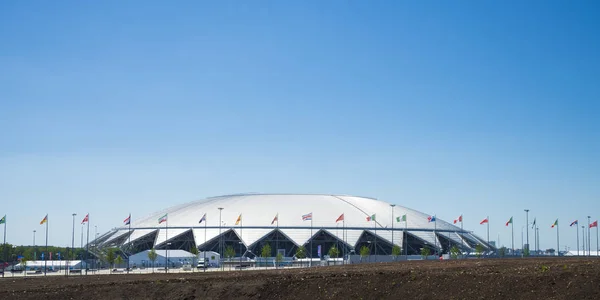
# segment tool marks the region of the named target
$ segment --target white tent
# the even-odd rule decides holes
[[[84,261],[78,260],[72,260],[68,261],[62,260],[50,260],[46,261],[40,260],[26,262],[27,270],[43,270],[45,266],[50,270],[64,270],[68,266],[69,269],[80,269],[86,265]],[[18,268],[22,268],[22,263],[18,263]]]
[[[129,257],[129,266],[132,267],[164,267],[168,255],[168,264],[170,268],[175,267],[180,267],[184,265],[195,265],[197,261],[197,256],[189,252],[182,250],[156,250],[157,257],[154,263],[149,259],[148,254],[151,250],[146,250],[133,255]]]

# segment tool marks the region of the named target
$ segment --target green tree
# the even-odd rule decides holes
[[[479,244],[477,244],[475,249],[476,255],[479,259],[483,255],[484,249],[483,245]]]
[[[529,247],[526,246],[524,250],[523,251],[523,255],[526,257],[530,256],[530,252]]]
[[[328,255],[331,257],[329,258],[334,258],[334,259],[338,258],[340,252],[336,246],[335,245],[331,247],[330,246],[328,253]],[[334,264],[336,264],[337,260],[334,260]]]
[[[268,244],[264,244],[261,250],[261,257],[263,257],[265,264],[265,268],[267,268],[267,264],[266,261],[267,257],[270,257],[272,253],[272,249],[270,245],[270,244],[266,243]]]
[[[360,248],[359,253],[361,257],[361,262],[366,256],[367,258],[370,254],[370,248],[365,245],[364,245]]]
[[[155,261],[156,261],[158,256],[155,249],[153,248],[147,253],[148,257],[152,263],[152,271],[154,274],[154,269]]]
[[[116,262],[117,267],[123,264],[123,257],[122,259],[121,255],[117,255],[115,259],[115,264]]]
[[[423,259],[428,259],[426,258],[430,255],[431,251],[428,247],[424,247],[422,248],[421,249],[421,255]]]
[[[507,249],[506,247],[500,247],[502,248],[498,249],[499,251],[499,255],[500,257],[504,257],[506,255]]]
[[[460,250],[455,244],[450,250],[451,258],[453,259],[457,259],[460,254]]]
[[[232,259],[235,255],[235,251],[233,247],[234,246],[228,245],[225,250],[225,254],[224,252],[225,257],[229,259],[229,268],[231,271],[231,261]]]
[[[282,253],[277,253],[276,258],[276,263],[277,269],[283,260],[283,256]]]
[[[109,248],[107,251],[106,256],[107,263],[109,264],[110,272],[112,272],[112,270],[115,258],[115,252],[113,248]]]
[[[302,245],[303,246],[298,247],[296,251],[295,256],[298,259],[302,259],[306,258],[307,254],[306,248]]]
[[[24,255],[23,258],[22,257],[21,262],[23,270],[24,276],[28,275],[27,274],[27,265],[28,261],[26,257]]]
[[[199,252],[197,247],[193,246],[190,250],[190,253],[194,254],[194,258],[192,262],[192,272],[195,268],[194,266],[198,265],[197,264]]]
[[[397,245],[394,245],[392,248],[392,255],[396,261],[397,257],[401,254],[401,247]]]

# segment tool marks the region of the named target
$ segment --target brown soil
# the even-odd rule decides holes
[[[467,299],[600,299],[600,259],[560,258],[532,259],[494,259],[439,261],[417,261],[377,264],[322,267],[308,269],[171,274],[117,275],[102,275],[70,277],[54,276],[30,278],[10,278],[0,279],[0,299],[244,299]]]

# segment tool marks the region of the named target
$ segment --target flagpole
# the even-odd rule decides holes
[[[437,219],[435,215],[434,216],[434,244],[436,253],[437,255],[437,232],[436,234],[437,228]]]
[[[596,256],[600,256],[600,252],[599,254],[600,247],[598,247],[598,225],[596,225]],[[597,219],[596,222],[598,222]]]
[[[576,227],[577,235],[577,256],[581,255],[580,254],[579,249],[579,237],[578,224],[574,224],[576,225],[575,229]]]
[[[558,257],[559,255],[560,248],[559,245],[559,225],[557,221],[556,231],[557,229],[557,249],[556,252]]]
[[[48,247],[48,227],[49,221],[47,217],[49,215],[46,215],[46,220],[45,241],[46,242],[45,249],[46,252],[44,256],[44,276],[48,275],[47,274],[47,265]]]
[[[129,252],[131,252],[131,214],[130,212],[129,217],[128,228],[129,234],[128,238]],[[130,264],[130,255],[128,255],[127,258],[127,274],[129,274]]]
[[[6,239],[6,214],[4,217],[4,235],[3,240],[4,238],[3,244],[4,258],[4,262],[8,261],[7,260],[7,256]],[[4,265],[3,268],[2,277],[4,278],[5,269]]]
[[[276,253],[278,253],[278,248],[279,232],[278,228],[279,226],[279,222],[278,213],[277,211],[276,218],[277,216],[276,225]]]
[[[311,213],[311,223],[310,240],[310,258],[309,267],[312,267],[312,261],[313,259],[312,254],[313,256],[312,240],[313,232],[312,234],[313,228],[313,220],[312,211]]]
[[[488,243],[487,247],[491,246],[490,245],[489,238],[489,216],[485,217],[487,218],[487,223],[486,221],[487,229],[487,245]]]
[[[206,272],[206,246],[204,248],[203,268],[203,271]],[[206,245],[207,227],[207,219],[204,220],[205,224],[204,229],[205,229],[204,236],[204,244]]]
[[[345,213],[343,213],[344,218],[343,219],[343,232],[342,232],[344,244],[343,247],[344,247],[342,252],[343,256],[343,258],[345,258],[346,243],[345,220]],[[343,259],[343,264],[345,264],[345,260]]]
[[[511,235],[512,243],[511,241],[512,251],[513,256],[514,254],[514,222],[512,222],[513,220],[511,216]]]
[[[168,215],[166,215],[165,226],[165,238],[166,236],[165,243],[165,272],[168,273]]]
[[[89,250],[89,222],[90,224],[89,217],[89,213],[87,214],[88,218],[87,225],[86,242],[86,248],[85,263],[86,266],[85,271],[86,276],[88,272],[87,262]]]
[[[240,271],[242,271],[242,248],[244,244],[244,240],[242,237],[242,229],[244,225],[244,221],[242,217],[242,214],[240,214]]]
[[[407,251],[408,245],[407,236],[408,238],[407,231],[407,219],[404,220],[405,224],[405,229],[403,233],[403,241],[405,244],[405,255],[407,260],[408,260],[408,256]]]
[[[464,237],[463,226],[462,213],[460,217],[461,227],[461,243],[463,250],[464,248]],[[463,251],[461,248],[461,252]]]
[[[374,242],[375,249],[374,253],[375,257],[375,261],[377,261],[377,223],[376,219],[377,218],[373,219],[374,223],[374,235],[375,233]],[[376,218],[376,215],[375,216]]]

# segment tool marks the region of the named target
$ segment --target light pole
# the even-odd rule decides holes
[[[588,238],[587,242],[588,246],[588,256],[592,255],[591,254],[591,248],[590,244],[591,246],[590,231],[590,220],[591,216],[587,216],[588,220],[588,229],[587,227],[588,234]]]
[[[527,253],[529,256],[529,251],[530,247],[529,242],[529,230],[528,226],[529,224],[528,219],[528,215],[529,209],[525,209],[524,211],[526,212],[526,227],[527,225],[526,232],[526,239],[527,245],[526,243],[527,249]]]
[[[167,245],[165,250],[166,254],[165,252],[166,261],[165,268],[166,273],[168,273],[168,266],[169,262],[168,257],[169,246],[172,244],[170,242],[165,244]]]
[[[394,246],[394,207],[397,205],[393,204],[390,204],[391,208],[392,220],[392,235],[391,239],[392,241],[392,250]]]
[[[521,249],[523,252],[524,248],[524,239],[523,241],[524,233],[523,235],[524,227],[526,226],[522,226],[521,235],[521,241],[522,245]]]
[[[223,207],[219,207],[219,246],[219,256],[220,254],[219,261],[220,266],[221,265],[223,271],[222,260],[222,237],[221,233],[222,221],[222,217],[221,219]]]
[[[240,256],[240,272],[242,269],[242,248],[243,242],[241,241],[239,242]]]

